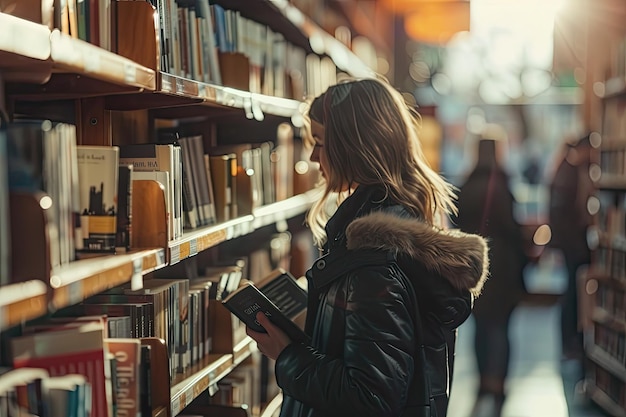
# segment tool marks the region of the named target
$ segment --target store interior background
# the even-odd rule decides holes
[[[386,77],[410,100],[414,100],[423,118],[422,141],[432,164],[453,184],[460,185],[474,163],[476,138],[485,123],[497,123],[504,127],[508,135],[508,145],[503,157],[504,165],[511,176],[511,187],[517,200],[516,214],[520,223],[533,227],[547,222],[548,186],[562,142],[569,137],[582,137],[586,132],[602,132],[602,105],[600,99],[619,59],[625,60],[617,51],[626,38],[626,2],[619,0],[329,0],[321,2],[301,0],[293,2],[328,32],[347,43],[360,58]],[[528,290],[537,295],[536,303],[520,307],[511,332],[513,351],[508,397],[502,417],[591,417],[607,415],[585,398],[580,368],[567,368],[560,356],[558,297],[567,284],[560,253],[544,248],[539,263],[529,267],[525,278]],[[477,381],[472,349],[472,320],[460,328],[450,416],[469,417]]]

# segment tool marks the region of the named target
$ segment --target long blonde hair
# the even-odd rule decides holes
[[[307,113],[310,139],[310,119],[325,126],[325,142],[321,152],[325,152],[329,167],[322,197],[309,211],[307,220],[317,244],[323,244],[326,239],[324,227],[330,215],[327,209],[328,203],[334,199],[345,185],[377,185],[385,188],[387,196],[430,225],[443,227],[442,218],[456,212],[454,188],[432,169],[425,159],[418,136],[419,114],[413,109],[408,107],[401,94],[389,85],[384,79],[367,79],[346,81],[330,87],[322,94],[313,100]]]

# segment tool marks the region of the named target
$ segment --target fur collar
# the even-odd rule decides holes
[[[464,233],[458,230],[439,230],[413,218],[399,216],[385,211],[377,211],[354,220],[346,229],[347,246],[349,250],[360,249],[381,249],[394,251],[399,254],[403,254],[420,263],[428,270],[442,276],[458,289],[469,290],[476,296],[480,294],[483,285],[488,275],[489,266],[488,247],[484,238],[477,235]]]

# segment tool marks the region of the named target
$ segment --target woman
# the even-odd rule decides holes
[[[483,410],[490,409],[493,416],[499,416],[505,400],[505,384],[509,366],[510,352],[509,325],[513,311],[525,293],[523,282],[523,271],[526,259],[522,229],[516,220],[513,212],[515,201],[509,187],[509,177],[498,161],[498,150],[507,135],[499,125],[487,124],[478,143],[478,156],[476,164],[460,190],[458,198],[458,215],[457,224],[463,232],[476,233],[489,238],[490,256],[490,282],[474,307],[475,331],[474,341],[476,360],[480,378],[477,398],[475,403],[473,415],[485,415]]]
[[[399,94],[383,81],[364,79],[334,85],[314,100],[309,111],[311,139],[315,140],[311,160],[320,163],[325,193],[309,212],[308,223],[323,253],[308,272],[309,303],[305,331],[312,337],[309,345],[293,343],[261,313],[256,317],[268,333],[247,332],[256,341],[261,352],[276,360],[275,374],[284,395],[281,417],[308,416],[446,416],[451,360],[446,342],[471,312],[472,298],[479,293],[487,270],[486,244],[481,237],[442,230],[440,219],[454,210],[451,187],[428,166],[423,157],[417,135],[417,115],[410,111]],[[326,209],[332,200],[341,202],[330,219]]]

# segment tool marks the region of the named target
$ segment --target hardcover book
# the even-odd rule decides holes
[[[275,279],[281,281],[282,285],[268,287],[269,291],[265,293],[251,281],[244,281],[238,289],[228,295],[222,302],[228,309],[254,331],[261,332],[267,332],[256,319],[256,315],[260,311],[270,318],[272,322],[283,330],[293,341],[306,343],[309,339],[302,329],[292,321],[294,317],[293,313],[306,308],[306,293],[301,288],[301,292],[294,291],[296,298],[288,297],[287,287],[290,292],[293,288],[288,280],[294,280],[286,273],[280,275]],[[283,290],[276,289],[284,286]]]
[[[140,411],[140,385],[139,387],[141,352],[141,343],[139,339],[132,339],[105,339],[104,342],[108,347],[110,352],[115,355],[117,367],[117,384],[114,388],[117,402],[117,416],[137,416]]]
[[[78,145],[77,150],[80,198],[81,220],[81,228],[83,235],[83,251],[94,252],[114,252],[116,247],[117,223],[119,156],[119,148],[115,146],[92,146]]]
[[[11,339],[11,349],[13,353],[13,366],[17,368],[30,367],[37,367],[45,369],[53,376],[59,376],[74,373],[78,373],[85,376],[94,391],[91,397],[91,407],[93,417],[111,417],[113,411],[109,408],[111,403],[110,369],[106,369],[106,357],[108,351],[104,344],[104,332],[101,323],[92,322],[83,324],[75,328],[60,327],[60,330],[51,330],[17,337]]]
[[[224,222],[236,218],[238,214],[235,196],[236,196],[236,179],[237,169],[236,156],[234,153],[218,155],[209,153],[209,158],[211,177],[215,199],[215,205],[216,215],[218,222]]]

